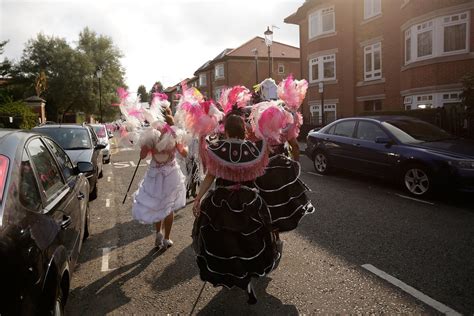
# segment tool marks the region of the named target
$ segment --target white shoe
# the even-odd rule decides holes
[[[156,235],[155,243],[155,247],[159,248],[163,247],[163,241],[164,237],[162,233],[161,232],[157,232]]]
[[[164,239],[163,242],[163,247],[168,248],[172,246],[173,245],[173,241],[169,239]]]

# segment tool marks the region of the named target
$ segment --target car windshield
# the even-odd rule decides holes
[[[38,129],[39,132],[51,137],[53,139],[65,150],[72,150],[91,149],[91,144],[90,140],[89,135],[86,129],[82,128],[71,128],[59,127],[57,128],[48,128]]]
[[[104,126],[93,126],[93,128],[97,136],[97,137],[102,138],[106,137],[106,131]]]
[[[455,138],[454,136],[436,126],[426,122],[419,120],[391,120],[384,122],[387,124],[384,126],[390,125],[402,131],[410,136],[415,140],[426,142],[441,141]],[[401,135],[401,137],[406,137],[405,135]],[[395,135],[398,137],[400,135]]]

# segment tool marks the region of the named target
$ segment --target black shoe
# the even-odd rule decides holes
[[[246,302],[250,305],[253,305],[257,303],[257,298],[255,293],[251,282],[250,281],[247,287],[248,301]]]

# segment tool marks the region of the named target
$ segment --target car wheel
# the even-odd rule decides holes
[[[329,170],[329,166],[327,156],[324,152],[318,151],[314,154],[313,161],[313,165],[316,172],[320,174],[327,174]]]
[[[97,184],[95,184],[94,189],[92,191],[89,196],[89,200],[92,201],[90,200],[95,200],[97,197],[97,193],[98,189],[97,188]]]
[[[89,237],[89,233],[90,215],[90,211],[89,204],[87,204],[86,211],[86,216],[85,220],[84,229],[83,241],[84,241]]]
[[[412,164],[405,168],[402,174],[402,183],[405,189],[411,194],[415,196],[426,196],[431,192],[432,188],[432,180],[431,175],[428,168],[422,165],[418,164]]]

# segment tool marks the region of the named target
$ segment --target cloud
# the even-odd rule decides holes
[[[77,41],[79,32],[87,26],[98,33],[110,36],[124,55],[122,63],[126,71],[126,81],[132,91],[142,83],[149,89],[155,81],[160,80],[165,86],[172,85],[187,77],[191,77],[196,69],[208,60],[213,58],[226,48],[235,48],[257,35],[262,37],[267,25],[276,25],[280,29],[275,29],[274,40],[299,47],[298,26],[284,24],[283,19],[293,13],[305,1],[301,0],[256,0],[226,1],[210,0],[206,1],[190,0],[129,1],[65,0],[0,0],[0,40],[10,39],[5,49],[4,57],[19,60],[25,43],[39,32],[66,38],[73,46]]]

